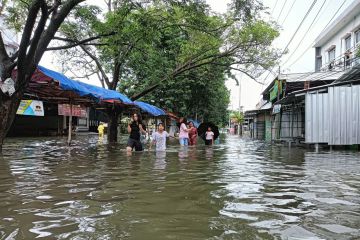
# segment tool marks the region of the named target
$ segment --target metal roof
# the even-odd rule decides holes
[[[271,89],[274,84],[275,80],[284,80],[288,83],[292,83],[310,81],[310,82],[319,81],[334,81],[338,79],[346,73],[346,71],[328,71],[326,72],[313,72],[299,73],[279,74],[267,87],[262,93],[262,95],[263,95]]]

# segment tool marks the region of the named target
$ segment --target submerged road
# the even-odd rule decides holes
[[[349,151],[322,152],[316,153],[310,150],[272,145],[256,141],[242,140],[235,136],[225,136],[219,145],[208,148],[201,146],[181,150],[175,141],[171,143],[166,153],[144,152],[127,155],[123,145],[111,146],[98,142],[97,136],[82,136],[75,139],[72,148],[67,148],[65,138],[37,138],[7,139],[0,161],[0,239],[157,239],[309,239],[360,239],[360,153]]]

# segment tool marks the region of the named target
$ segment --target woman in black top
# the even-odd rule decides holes
[[[142,144],[140,140],[141,134],[141,132],[146,133],[145,128],[142,123],[140,116],[136,113],[134,113],[131,118],[132,118],[132,120],[128,125],[128,133],[130,134],[127,145],[127,151],[132,151],[135,147],[135,151],[142,151],[143,149]]]

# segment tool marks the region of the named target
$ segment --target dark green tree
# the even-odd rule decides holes
[[[10,1],[1,1],[1,6],[0,11],[6,11],[7,20],[8,24],[19,32],[21,36],[20,44],[17,52],[10,57],[5,49],[5,45],[0,32],[0,85],[7,83],[14,86],[15,92],[4,92],[0,91],[0,152],[2,148],[3,141],[7,133],[10,128],[16,113],[18,106],[31,77],[44,53],[61,25],[72,9],[85,0],[68,0],[64,1],[56,0],[52,1],[38,0],[13,0],[9,6],[5,5]],[[12,80],[12,73],[15,68],[17,69],[16,77]]]
[[[275,25],[261,20],[262,5],[254,1],[235,1],[231,11],[224,15],[215,15],[210,12],[209,7],[202,1],[155,1],[146,4],[130,1],[111,2],[102,21],[98,16],[97,10],[85,9],[75,12],[73,17],[63,26],[62,31],[64,38],[59,40],[66,41],[68,48],[67,53],[61,56],[71,56],[65,60],[71,70],[75,66],[86,70],[86,76],[97,74],[103,85],[110,89],[117,89],[131,96],[133,100],[142,98],[152,101],[159,101],[169,109],[185,115],[196,116],[220,122],[220,118],[212,115],[217,109],[221,109],[220,114],[226,111],[229,96],[224,84],[226,78],[232,76],[231,71],[240,71],[255,79],[260,74],[275,63],[279,53],[270,46],[272,42],[278,35]],[[109,140],[116,141],[116,128],[120,109],[107,109],[110,117]],[[93,38],[94,41],[84,43],[79,40]],[[78,54],[81,49],[83,54]]]

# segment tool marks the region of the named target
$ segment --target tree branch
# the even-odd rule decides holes
[[[213,54],[201,57],[198,55],[196,55],[197,60],[193,59],[188,60],[188,61],[175,69],[170,75],[168,76],[173,78],[187,71],[203,66],[208,64],[212,64],[217,60],[222,59],[222,58],[231,56],[240,46],[235,46],[224,52],[216,54]],[[156,89],[162,82],[167,80],[169,78],[165,77],[157,83],[147,88],[141,92],[132,96],[131,98],[133,101],[138,99],[152,91]]]
[[[91,41],[104,37],[110,36],[115,34],[117,33],[113,32],[111,33],[103,34],[85,39],[81,40],[80,41],[67,38],[59,37],[54,36],[53,40],[59,40],[73,43],[71,44],[62,46],[54,47],[50,47],[46,49],[46,51],[57,50],[62,50],[72,48],[77,46],[82,45]]]
[[[43,32],[49,15],[48,16],[48,11],[46,2],[44,0],[40,2],[41,15],[40,19],[38,23],[32,39],[31,40],[30,48],[27,54],[26,59],[26,65],[28,65],[34,60],[33,58],[38,45],[37,45],[41,36]]]
[[[2,35],[1,31],[0,34],[0,62],[2,62],[6,61],[10,59],[6,51],[5,46]]]
[[[43,1],[41,0],[36,0],[38,1],[33,1],[29,9],[28,14],[28,15],[22,35],[22,36],[18,52],[18,66],[22,66],[18,70],[18,79],[23,73],[23,66],[27,65],[26,64],[26,55],[33,29],[36,21],[37,15]]]
[[[94,61],[97,67],[101,73],[102,77],[102,78],[106,83],[106,84],[109,88],[111,85],[110,81],[105,72],[105,71],[102,66],[98,58],[88,50],[87,50],[85,46],[81,45],[80,44],[81,49]]]
[[[35,62],[33,63],[38,64],[46,49],[50,42],[53,38],[58,30],[60,26],[73,8],[77,5],[86,0],[67,0],[63,5],[61,9],[54,16],[54,12],[52,18],[47,28],[43,33],[40,39],[35,57]]]
[[[11,61],[6,51],[5,46],[2,35],[1,31],[0,33],[0,82],[3,78],[4,79],[10,75],[9,71],[8,73],[7,70],[7,66]]]

